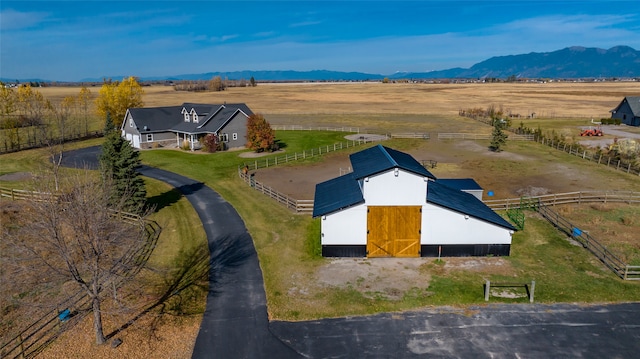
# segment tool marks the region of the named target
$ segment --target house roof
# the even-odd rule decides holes
[[[628,103],[632,113],[635,116],[640,116],[640,96],[626,96],[614,110],[613,108],[613,112],[617,112],[625,101]]]
[[[355,177],[359,179],[386,171],[397,167],[406,171],[433,179],[436,177],[426,169],[416,160],[411,155],[379,145],[378,145],[350,155],[350,159]]]
[[[443,184],[438,181],[428,183],[426,203],[431,203],[484,221],[489,222],[514,231],[517,229],[500,216],[485,204],[481,201],[471,194],[449,187]]]
[[[468,190],[482,190],[482,188],[474,179],[470,178],[463,178],[459,179],[438,179],[435,181],[446,186],[454,189],[463,191]]]
[[[185,103],[180,106],[175,106],[148,108],[131,108],[129,111],[138,128],[141,133],[165,131],[170,131],[194,134],[199,133],[213,133],[218,132],[222,128],[239,113],[250,117],[253,113],[246,104],[207,104]],[[198,114],[198,122],[188,122],[184,120],[183,110],[190,114],[194,111]]]
[[[357,204],[364,202],[364,198],[357,179],[356,179],[353,172],[316,185],[313,213],[313,217],[316,217],[332,213]]]

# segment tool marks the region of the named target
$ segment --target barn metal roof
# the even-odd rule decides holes
[[[458,190],[482,190],[482,188],[474,179],[470,178],[463,178],[459,179],[437,179],[436,182],[437,182],[451,188]]]
[[[350,159],[355,177],[359,179],[386,171],[397,167],[406,171],[433,179],[437,178],[432,174],[410,155],[378,144],[378,145],[370,148],[350,155]]]
[[[429,182],[427,188],[427,202],[488,222],[492,223],[514,231],[517,229],[481,201],[471,194],[447,186],[438,181],[433,182]]]
[[[364,202],[363,194],[358,181],[353,172],[316,185],[313,213],[313,217],[316,217],[332,213],[357,204]]]

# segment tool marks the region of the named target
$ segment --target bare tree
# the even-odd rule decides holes
[[[53,193],[42,196],[42,200],[28,202],[28,218],[23,225],[9,233],[5,233],[6,237],[11,243],[11,253],[3,253],[3,260],[31,278],[37,278],[37,282],[48,281],[55,283],[61,280],[74,282],[89,298],[93,314],[96,343],[102,345],[105,341],[102,320],[103,310],[101,306],[108,289],[122,285],[145,262],[138,260],[137,254],[148,244],[143,217],[125,216],[120,211],[126,197],[116,204],[110,200],[111,192],[111,183],[98,179],[95,172],[85,170],[66,178],[66,182],[61,187],[67,190],[55,196],[51,178],[44,177],[38,180],[37,190],[42,193]]]

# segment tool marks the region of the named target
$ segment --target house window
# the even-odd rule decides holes
[[[186,122],[190,122],[190,117],[188,113],[184,113],[184,121]]]
[[[198,116],[196,110],[192,108],[191,112],[190,112],[194,123],[198,123]]]
[[[219,138],[220,142],[226,142],[230,141],[228,139],[228,134],[224,133],[223,133],[219,135]]]
[[[129,119],[129,126],[133,128],[134,126],[134,124],[133,119]]]
[[[233,133],[232,136],[232,140],[234,140],[234,141],[238,139],[238,135],[237,133]]]
[[[152,142],[153,140],[153,134],[149,134],[145,135],[147,136],[147,142]]]

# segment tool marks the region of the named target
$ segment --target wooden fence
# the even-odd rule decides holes
[[[360,139],[356,140],[351,140],[320,147],[291,154],[285,154],[280,156],[270,157],[272,156],[259,160],[257,159],[251,162],[245,162],[246,170],[256,170],[260,168],[266,168],[284,164],[286,163],[300,161],[305,159],[323,155],[328,153],[372,143],[376,141],[364,139]]]
[[[438,133],[436,137],[440,140],[492,140],[492,134],[490,134],[464,133]],[[528,135],[508,134],[507,140],[526,141],[534,141],[535,139],[533,134]]]
[[[632,266],[627,264],[594,238],[574,225],[547,206],[542,205],[538,208],[538,212],[546,219],[557,228],[569,235],[587,249],[609,268],[619,277],[624,280],[640,280],[640,266]]]
[[[275,200],[286,207],[293,210],[298,213],[312,213],[314,200],[297,200],[279,192],[268,186],[266,186],[261,183],[256,181],[252,175],[241,170],[237,171],[241,179],[251,187]]]
[[[431,138],[429,133],[394,133],[389,135],[390,138],[395,139],[423,139],[427,140]]]
[[[640,166],[629,161],[625,161],[604,155],[602,153],[586,151],[582,146],[575,146],[562,142],[544,138],[540,138],[538,142],[549,147],[566,152],[567,153],[598,164],[624,172],[636,175],[640,175]]]
[[[291,125],[273,125],[272,123],[271,127],[273,130],[288,131],[322,131],[343,132],[356,133],[360,133],[360,128],[356,127],[315,127],[311,126]]]
[[[91,300],[84,290],[80,290],[63,301],[57,304],[55,308],[45,313],[16,335],[0,345],[0,358],[32,358],[36,356],[50,343],[68,328],[91,312]],[[154,249],[161,232],[161,228],[155,221],[145,220],[144,225],[147,240],[145,244],[127,254],[123,259],[123,263],[136,263],[135,268],[140,269],[139,265],[146,262]],[[26,200],[39,201],[50,199],[53,194],[4,188],[0,187],[0,198],[9,198],[13,200]],[[132,271],[125,272],[121,270],[116,274],[116,279],[101,283],[104,288],[113,285],[117,286],[137,273]],[[140,222],[140,216],[132,213],[122,212],[113,212],[123,221],[134,224]],[[61,309],[68,309],[69,316],[65,317],[61,316]]]
[[[511,198],[495,200],[486,200],[483,202],[493,210],[508,210],[514,208],[519,208],[523,207],[523,200],[526,207],[547,206],[551,206],[563,204],[600,203],[606,203],[610,202],[617,203],[640,203],[640,192],[626,191],[580,191],[574,192],[522,197],[518,198]]]

